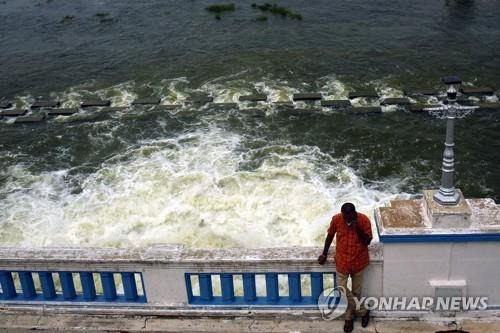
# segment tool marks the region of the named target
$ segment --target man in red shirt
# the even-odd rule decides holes
[[[323,265],[326,261],[329,248],[336,233],[337,236],[335,258],[337,286],[343,286],[347,293],[348,305],[346,310],[344,332],[352,332],[353,326],[354,313],[362,317],[362,327],[367,327],[369,320],[369,311],[362,306],[359,310],[355,310],[355,304],[354,297],[360,299],[361,295],[363,278],[363,270],[369,263],[368,246],[372,239],[371,224],[369,219],[366,215],[356,212],[355,207],[352,203],[344,203],[341,208],[341,213],[334,215],[328,229],[323,252],[318,259],[318,264]],[[352,282],[352,290],[347,289],[347,280],[350,275]]]

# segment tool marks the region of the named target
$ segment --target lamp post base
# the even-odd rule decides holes
[[[457,204],[453,204],[441,205],[435,198],[439,197],[440,191],[430,190],[423,190],[424,207],[428,217],[432,224],[432,228],[439,228],[443,229],[454,228],[469,228],[471,221],[471,210],[461,191],[459,189],[455,189],[455,193],[458,197]]]
[[[441,188],[433,195],[433,199],[439,204],[445,206],[458,205],[460,201],[461,196],[460,195],[455,189],[447,189]]]

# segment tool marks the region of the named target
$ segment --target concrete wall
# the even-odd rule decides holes
[[[496,242],[432,242],[430,243],[385,243],[383,249],[384,254],[383,291],[384,296],[435,296],[435,287],[439,286],[462,289],[465,294],[461,296],[489,296],[488,306],[500,306],[500,243]],[[465,281],[465,287],[460,287],[461,283]]]

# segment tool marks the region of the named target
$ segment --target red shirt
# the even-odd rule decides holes
[[[355,229],[346,224],[341,213],[340,213],[333,216],[329,227],[327,233],[332,236],[337,235],[335,259],[336,270],[341,273],[348,274],[346,273],[354,274],[360,271],[368,265],[369,259],[368,246],[361,243],[361,242]],[[358,212],[357,222],[364,233],[368,238],[372,239],[371,224],[369,218],[365,215]]]

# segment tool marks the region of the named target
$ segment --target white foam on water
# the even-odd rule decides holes
[[[313,146],[297,146],[284,142],[275,142],[258,149],[243,150],[245,137],[213,126],[207,129],[181,135],[175,138],[144,141],[140,145],[110,159],[95,173],[74,175],[76,170],[62,170],[36,173],[30,172],[27,166],[19,164],[0,171],[0,176],[7,176],[7,185],[0,189],[0,243],[27,246],[62,246],[73,245],[134,247],[158,243],[180,243],[194,247],[259,247],[297,245],[321,245],[332,214],[338,211],[342,202],[351,201],[364,213],[371,217],[374,208],[398,194],[397,182],[387,183],[387,190],[369,189],[344,160],[336,160]],[[71,177],[80,179],[81,192],[73,193]],[[250,161],[259,161],[256,169],[246,170],[239,167]]]

